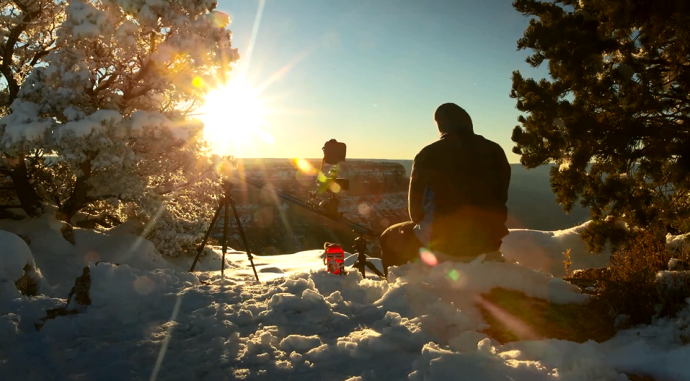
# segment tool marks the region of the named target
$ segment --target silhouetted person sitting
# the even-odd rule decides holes
[[[499,145],[474,133],[472,121],[467,112],[456,104],[446,102],[435,111],[435,119],[441,136],[439,140],[423,148],[415,158],[410,177],[408,207],[411,221],[390,226],[381,236],[382,263],[387,276],[389,266],[398,266],[419,258],[421,249],[425,248],[434,253],[438,261],[450,260],[468,262],[483,254],[487,255],[486,260],[504,260],[499,250],[503,239],[508,233],[506,226],[508,191],[511,173],[511,169],[504,151]]]

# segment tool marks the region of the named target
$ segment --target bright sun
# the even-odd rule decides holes
[[[199,110],[199,118],[204,124],[204,137],[211,145],[213,153],[224,155],[231,155],[240,156],[254,137],[258,137],[268,143],[272,143],[272,137],[268,133],[261,130],[265,122],[264,118],[266,111],[259,97],[259,92],[246,82],[237,79],[228,83],[227,85],[211,91],[205,98],[206,102]]]

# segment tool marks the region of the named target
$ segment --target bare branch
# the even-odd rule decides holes
[[[35,1],[31,0],[25,1],[14,1],[20,9],[32,10],[32,12],[26,13],[21,22],[11,29],[4,47],[4,54],[2,58],[2,65],[0,65],[0,71],[6,79],[9,90],[9,95],[6,105],[12,104],[18,93],[19,89],[19,85],[14,77],[14,73],[11,67],[13,54],[20,36],[26,29],[29,23],[40,14],[40,8],[34,9]]]
[[[96,93],[109,87],[119,78],[119,74],[111,74],[105,81],[101,81],[98,86],[95,90]]]
[[[29,64],[31,67],[35,66],[38,62],[38,61],[50,53],[51,49],[44,49],[44,50],[37,52],[32,59]],[[52,41],[51,43],[48,46],[52,45]]]

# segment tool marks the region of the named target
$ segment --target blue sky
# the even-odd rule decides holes
[[[474,120],[475,132],[501,144],[511,162],[518,162],[520,158],[512,153],[511,133],[519,113],[509,95],[512,71],[516,69],[529,76],[544,76],[545,69],[533,70],[523,61],[529,52],[516,50],[516,42],[528,24],[528,19],[513,9],[510,0],[265,0],[259,25],[254,27],[261,0],[219,0],[218,9],[230,14],[234,45],[242,56],[240,67],[254,84],[260,84],[282,70],[282,74],[263,91],[261,97],[268,108],[282,110],[268,116],[265,128],[276,140],[272,145],[256,138],[238,157],[320,157],[323,143],[332,138],[348,143],[348,158],[412,159],[422,147],[439,138],[432,114],[441,103],[454,102],[465,108]],[[253,51],[249,51],[253,28],[257,30]]]

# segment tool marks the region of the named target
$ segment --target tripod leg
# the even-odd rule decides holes
[[[241,221],[238,214],[235,203],[233,198],[228,197],[230,205],[231,205],[233,212],[238,228],[242,240],[247,254],[257,281],[258,283],[259,281],[257,272],[253,262],[253,257],[251,253],[247,239],[242,226]],[[227,204],[226,206],[226,212],[227,210]]]
[[[387,277],[382,273],[370,262],[366,261],[365,263],[367,268],[368,268],[377,275],[381,278],[387,280]]]
[[[229,208],[228,196],[226,195],[224,202],[224,223],[223,232],[222,253],[222,257],[221,278],[221,282],[224,278],[225,257],[227,250],[228,229],[229,213]]]
[[[222,201],[216,210],[211,222],[202,242],[198,248],[197,253],[189,272],[193,272],[203,250],[206,244],[215,224],[216,223],[220,213],[222,205]]]
[[[365,277],[365,257],[363,258],[361,254],[358,254],[357,260],[355,262],[352,267],[359,271],[361,273],[362,277]]]

